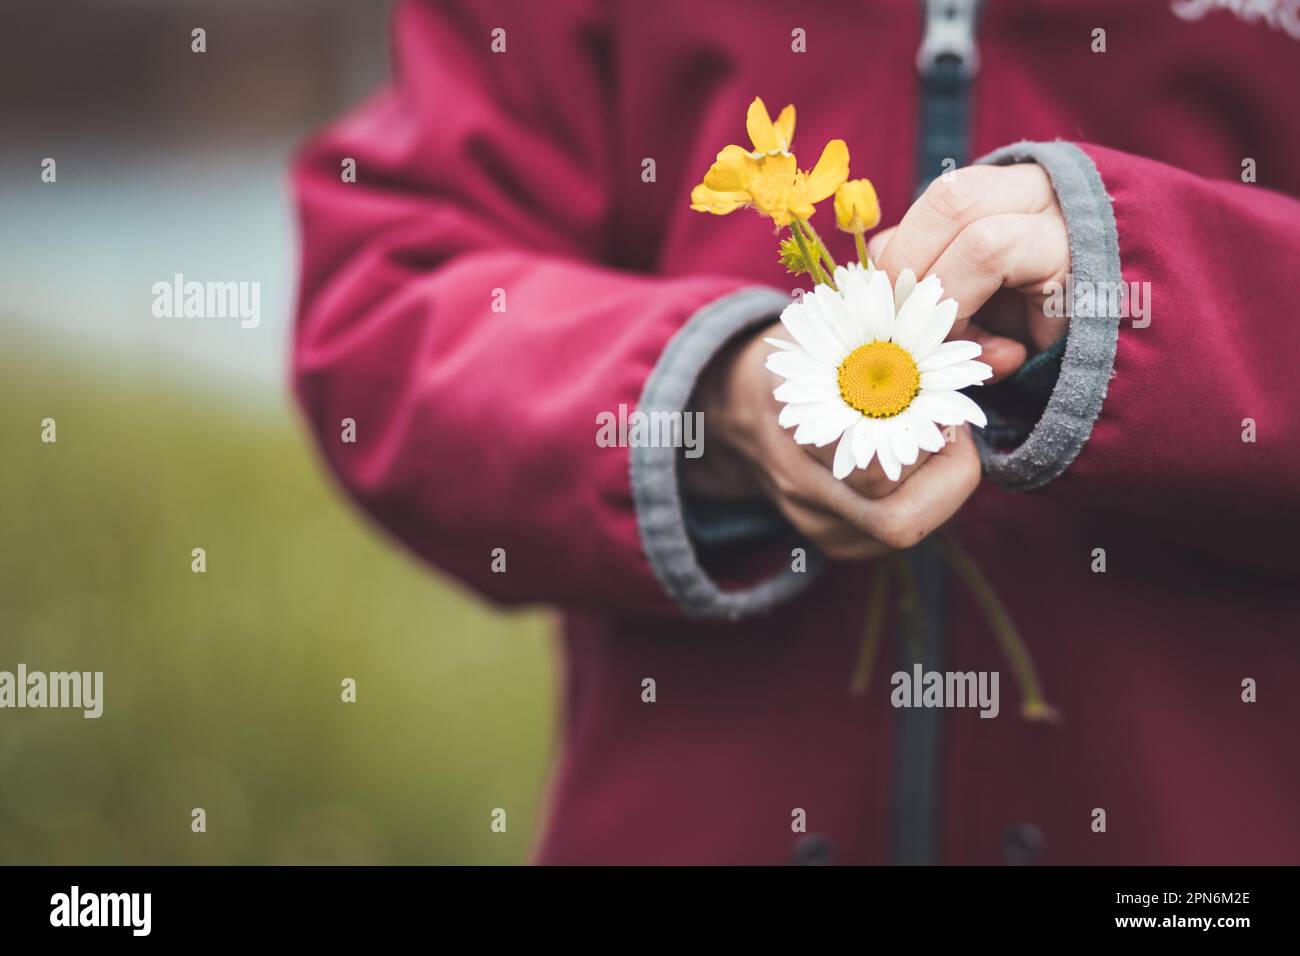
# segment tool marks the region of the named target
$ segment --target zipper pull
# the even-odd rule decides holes
[[[979,57],[975,42],[975,21],[980,0],[925,0],[925,28],[922,42],[917,52],[917,67],[922,76],[930,76],[940,62],[956,62],[963,78],[968,79],[978,71]]]

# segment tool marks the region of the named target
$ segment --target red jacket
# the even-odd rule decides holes
[[[754,95],[799,107],[796,147],[811,156],[836,135],[849,143],[853,174],[875,181],[887,223],[900,219],[915,192],[923,5],[887,0],[818,3],[559,0],[403,3],[395,16],[396,82],[306,147],[296,169],[304,253],[294,366],[296,389],[328,463],[360,505],[429,563],[498,603],[549,603],[566,611],[563,745],[538,858],[544,862],[783,862],[826,855],[838,863],[933,859],[949,862],[1276,863],[1300,861],[1300,658],[1297,654],[1300,433],[1295,407],[1300,335],[1300,124],[1300,3],[1281,0],[1264,16],[1205,1],[986,2],[979,18],[969,140],[973,156],[1021,142],[1006,155],[1048,167],[1069,226],[1074,276],[1150,283],[1150,324],[1075,315],[1051,399],[1016,451],[985,451],[986,480],[953,524],[1017,620],[1062,723],[1022,722],[1013,681],[982,614],[954,578],[929,612],[943,622],[942,668],[1002,672],[1000,716],[953,709],[921,736],[899,730],[907,713],[890,707],[887,663],[863,698],[847,690],[864,622],[869,565],[849,563],[792,570],[790,541],[778,534],[738,549],[706,549],[687,527],[671,449],[602,447],[595,439],[601,412],[683,408],[698,372],[732,335],[774,317],[792,293],[768,229],[749,214],[716,218],[689,211],[688,194],[723,144],[744,141],[743,112]],[[339,441],[341,419],[356,419],[356,443]],[[806,53],[791,50],[794,29],[805,30]],[[356,159],[356,183],[340,175],[345,158]]]

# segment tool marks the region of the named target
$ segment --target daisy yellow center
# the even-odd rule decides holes
[[[838,383],[841,394],[846,403],[869,417],[884,418],[895,416],[907,408],[920,390],[920,373],[914,360],[904,348],[892,342],[873,342],[858,348],[845,358],[838,369]]]

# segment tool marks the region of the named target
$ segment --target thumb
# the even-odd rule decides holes
[[[1027,350],[1024,344],[1013,339],[992,333],[972,322],[960,337],[974,341],[980,344],[983,350],[978,359],[990,365],[994,374],[987,384],[992,384],[1004,379],[1019,369],[1027,360]]]

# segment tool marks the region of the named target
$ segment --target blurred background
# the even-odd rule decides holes
[[[344,502],[313,454],[286,387],[297,245],[286,164],[301,138],[360,101],[387,77],[387,2],[371,0],[0,0],[0,669],[104,671],[104,715],[96,721],[69,710],[0,710],[0,864],[113,863],[514,863],[528,859],[553,744],[554,664],[545,615],[499,613],[412,562]],[[242,329],[238,319],[154,318],[152,285],[177,273],[194,280],[261,282],[261,325]],[[191,53],[191,29],[206,29],[207,53]],[[207,833],[191,833],[191,810],[206,809]],[[206,548],[207,573],[191,572],[191,551]],[[57,443],[41,442],[41,421],[56,419]],[[340,701],[345,677],[357,680],[357,703]],[[507,809],[507,832],[492,833],[490,813]],[[57,182],[40,180],[46,157],[56,160]]]

